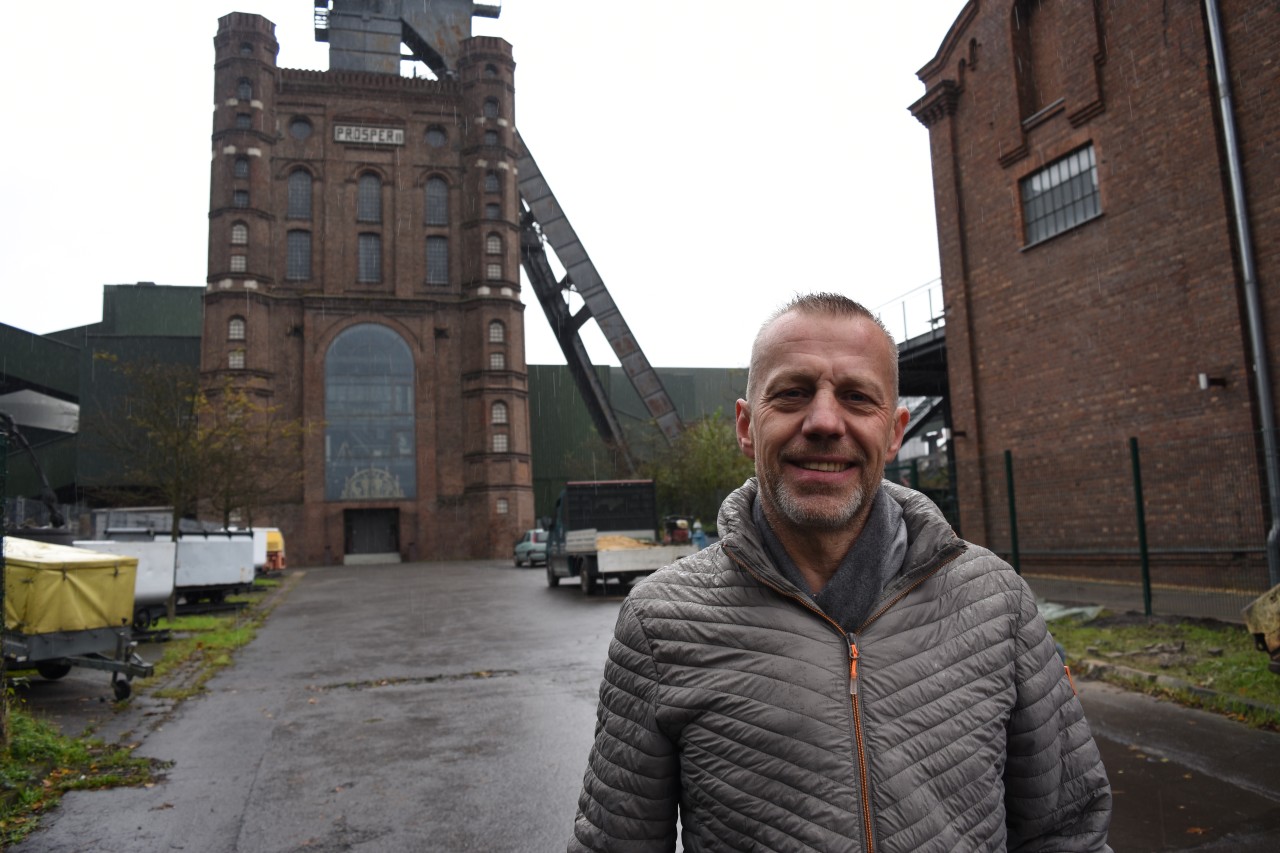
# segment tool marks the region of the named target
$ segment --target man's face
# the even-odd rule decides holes
[[[875,323],[863,317],[839,317],[791,312],[783,315],[763,332],[754,366],[749,399],[736,402],[737,438],[743,453],[754,460],[762,498],[771,524],[788,526],[793,533],[839,530],[862,522],[881,480],[885,464],[898,452],[909,413],[897,405],[893,384],[891,343]]]

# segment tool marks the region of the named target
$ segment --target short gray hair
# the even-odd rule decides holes
[[[752,404],[753,380],[756,374],[761,341],[766,331],[783,316],[793,313],[837,317],[862,318],[870,321],[883,333],[888,343],[891,354],[891,382],[896,404],[899,378],[898,349],[892,335],[882,321],[862,304],[841,294],[828,292],[819,292],[808,294],[798,294],[787,303],[771,314],[761,326],[752,345],[746,392],[746,401],[749,408]]]

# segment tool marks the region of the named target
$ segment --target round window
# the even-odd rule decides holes
[[[428,145],[434,148],[442,147],[446,141],[446,136],[444,130],[437,126],[432,126],[427,129],[425,139]]]
[[[295,139],[302,140],[309,138],[312,133],[312,125],[310,121],[303,117],[296,117],[291,122],[289,126],[290,135]]]

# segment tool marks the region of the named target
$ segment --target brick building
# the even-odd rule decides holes
[[[1132,437],[1140,440],[1145,516],[1154,561],[1169,572],[1237,569],[1239,585],[1267,588],[1264,544],[1270,519],[1267,447],[1261,433],[1274,419],[1275,367],[1280,349],[1280,297],[1275,294],[1280,226],[1280,112],[1274,100],[1280,77],[1274,46],[1280,38],[1280,7],[1241,0],[1148,4],[1029,0],[967,1],[934,58],[918,72],[927,92],[910,110],[929,129],[946,319],[948,377],[962,533],[1006,552],[1013,542],[1004,451],[1016,459],[1018,532],[1023,535],[1023,563],[1045,569],[1127,574],[1137,553]],[[1220,21],[1235,134],[1221,115],[1211,25]],[[1231,172],[1233,135],[1237,138],[1244,218],[1237,217]],[[1251,279],[1262,284],[1256,359],[1248,293]],[[1242,224],[1253,246],[1246,254],[1236,228]],[[1272,380],[1254,384],[1259,368]]]
[[[232,13],[219,20],[215,44],[209,255],[201,365],[210,388],[230,378],[288,416],[321,426],[304,439],[296,465],[303,478],[291,502],[271,510],[270,522],[286,530],[292,562],[504,556],[534,518],[518,243],[519,205],[515,186],[514,67],[510,45],[497,37],[470,37],[470,15],[486,13],[477,3],[447,0],[452,25],[438,41],[396,3],[368,4],[334,3],[323,37],[330,40],[331,71],[279,69],[273,23],[256,14]],[[401,39],[415,40],[439,79],[400,76]]]

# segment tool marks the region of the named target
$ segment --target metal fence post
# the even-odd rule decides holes
[[[1135,498],[1144,608],[1144,614],[1148,617],[1152,616],[1152,599],[1148,545],[1145,521],[1145,514],[1138,440],[1136,437],[1129,437],[1129,445],[1132,467]]]
[[[1004,450],[1004,459],[1009,510],[1011,555],[1011,564],[1017,574],[1021,575],[1017,522],[1016,504],[1014,484],[1013,463],[1012,455],[1010,450]]]

